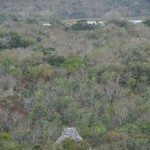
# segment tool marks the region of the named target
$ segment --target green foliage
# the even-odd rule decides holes
[[[39,118],[39,119],[45,116],[46,114],[46,110],[44,106],[43,105],[39,105],[34,107],[32,113],[31,111],[31,116],[33,119],[34,121],[35,118]]]
[[[109,113],[105,113],[107,114],[103,114],[101,117],[101,120],[104,124],[107,129],[111,129],[113,125],[112,126],[113,122],[111,115]]]
[[[104,125],[100,123],[100,124],[96,126],[92,126],[91,128],[86,128],[82,129],[81,135],[85,138],[87,139],[87,141],[93,145],[97,145],[101,140],[103,136],[107,131],[106,127]]]
[[[12,135],[8,133],[0,133],[0,149],[7,150],[20,150],[21,146],[18,144],[12,141]]]
[[[89,148],[89,146],[86,141],[82,140],[84,141],[75,141],[71,138],[67,138],[61,142],[57,147],[56,150],[88,150]]]
[[[43,52],[44,55],[51,54],[52,51],[55,51],[55,48],[50,47],[48,48],[43,48],[42,52]]]
[[[71,29],[75,31],[86,30],[91,30],[95,29],[95,25],[89,24],[88,24],[86,20],[78,20],[80,21],[76,21],[78,22],[74,24],[71,26]]]
[[[150,19],[148,19],[143,22],[143,23],[148,26],[150,26]]]
[[[34,150],[42,150],[42,149],[41,145],[35,145],[34,148]]]
[[[64,56],[60,56],[53,55],[49,56],[46,58],[46,60],[47,62],[53,66],[57,66],[57,67],[61,66],[61,63],[62,65],[65,61],[65,57]]]
[[[20,145],[13,142],[8,142],[10,143],[6,143],[8,144],[4,146],[4,149],[7,150],[20,150],[21,146]]]
[[[9,42],[8,43],[9,47],[11,48],[24,47],[24,48],[27,47],[32,44],[32,41],[30,41],[26,38],[21,36],[17,33],[13,32],[11,32],[10,35],[11,38]]]
[[[130,150],[137,150],[146,149],[144,150],[148,149],[149,146],[148,139],[138,138],[129,138],[127,142],[127,148]]]
[[[44,55],[48,55],[52,53],[54,50],[55,52],[55,48],[51,47],[44,47],[41,45],[32,49],[34,50],[32,51],[36,51],[34,52],[38,51],[42,52]]]
[[[79,56],[73,56],[75,57],[71,57],[65,60],[63,64],[64,67],[68,69],[68,71],[73,72],[77,70],[78,68],[79,70],[79,68],[83,63],[83,59]]]
[[[13,57],[9,55],[4,53],[5,54],[0,55],[0,65],[2,66],[3,70],[2,72],[5,74],[9,72],[11,72],[11,67],[16,65],[16,61]]]
[[[11,140],[12,139],[12,135],[8,133],[0,133],[0,141],[5,140],[3,141]]]
[[[89,145],[84,140],[90,143],[95,150],[149,150],[149,145],[150,128],[149,119],[149,114],[150,106],[149,102],[150,92],[150,67],[149,63],[150,57],[149,28],[143,26],[129,25],[126,29],[126,25],[117,22],[117,25],[97,26],[94,30],[78,32],[65,32],[63,26],[56,26],[53,28],[44,28],[40,25],[36,24],[23,23],[18,21],[10,24],[0,24],[0,41],[1,45],[0,58],[0,149],[5,150],[33,150],[35,149],[50,150],[54,149],[56,139],[60,136],[64,128],[69,127],[76,127],[83,140],[79,142],[69,139],[57,146],[58,150],[81,150],[88,149]],[[33,38],[40,37],[33,46],[27,47],[22,45],[22,39],[30,40],[29,34]],[[80,24],[87,22],[83,20],[78,22]],[[28,31],[27,35],[20,33]],[[12,47],[9,45],[12,41]],[[11,32],[12,30],[17,32]]]
[[[24,36],[19,34],[20,33],[14,32],[1,32],[0,35],[1,38],[6,40],[6,42],[4,42],[0,41],[0,49],[11,48],[16,48],[21,47],[25,48],[28,47],[28,46],[33,44],[33,41],[29,40],[30,39]]]
[[[149,137],[150,135],[150,122],[143,122],[141,126],[141,128],[142,132],[148,135]],[[150,107],[149,106],[149,108],[150,108]]]
[[[16,66],[10,66],[9,70],[11,71],[9,71],[10,73],[11,74],[14,76],[20,76],[22,73],[22,71],[20,67]]]
[[[50,65],[46,63],[42,64],[36,63],[27,63],[22,70],[23,75],[27,78],[29,78],[33,80],[37,80],[39,78],[47,79],[48,78],[53,74],[53,70],[51,66],[52,65]]]
[[[9,132],[8,126],[4,123],[2,121],[0,124],[0,133],[7,132]]]

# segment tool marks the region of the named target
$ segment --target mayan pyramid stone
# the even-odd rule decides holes
[[[62,141],[67,138],[71,138],[75,140],[76,141],[81,141],[82,139],[82,138],[77,131],[75,127],[71,127],[73,128],[67,128],[63,130],[65,131],[63,131],[61,136],[57,139],[56,143],[58,144],[62,142],[60,141]]]

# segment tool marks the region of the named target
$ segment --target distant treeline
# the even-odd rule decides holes
[[[148,0],[143,0],[141,3],[141,0],[118,0],[112,1],[108,0],[102,1],[104,0],[92,0],[94,1],[88,0],[56,0],[58,1],[53,0],[49,1],[50,0],[42,0],[44,1],[38,0],[26,0],[18,2],[17,0],[10,1],[6,1],[2,0],[0,7],[1,13],[2,14],[23,16],[26,17],[31,17],[44,16],[48,17],[49,16],[53,16],[57,17],[61,19],[76,18],[85,18],[100,17],[104,16],[108,13],[115,12],[113,11],[118,12],[124,16],[133,17],[146,16],[150,16],[150,1]]]

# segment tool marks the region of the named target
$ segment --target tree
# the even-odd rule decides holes
[[[91,30],[95,29],[95,25],[89,24],[88,24],[86,20],[78,20],[80,21],[76,21],[78,22],[74,24],[71,26],[71,29],[76,31],[83,30]]]
[[[66,139],[62,141],[59,145],[56,145],[56,150],[89,150],[89,146],[87,142],[83,140],[81,141],[74,141],[74,140],[70,138],[66,138]]]

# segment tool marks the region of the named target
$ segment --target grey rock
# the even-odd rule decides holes
[[[71,127],[73,128],[67,128],[63,130],[65,131],[63,131],[61,136],[57,139],[56,143],[58,144],[62,142],[63,140],[67,138],[71,138],[75,140],[76,141],[81,141],[82,139],[82,138],[77,131],[75,127]]]

